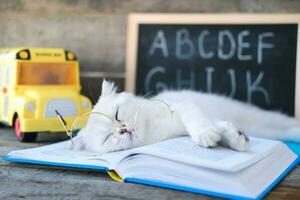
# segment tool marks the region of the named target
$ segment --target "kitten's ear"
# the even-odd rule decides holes
[[[103,79],[102,86],[101,96],[105,96],[109,95],[116,94],[117,88],[117,87],[114,82],[110,82],[105,80],[106,79]]]

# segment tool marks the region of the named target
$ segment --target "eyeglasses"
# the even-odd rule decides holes
[[[67,128],[67,122],[59,112],[60,111],[56,110],[55,111],[66,133],[73,145],[74,145],[73,138],[74,134],[79,131],[96,132],[96,134],[105,134],[105,139],[103,145],[109,139],[115,141],[118,135],[123,135],[121,134],[127,133],[129,138],[131,139],[134,137],[138,138],[143,144],[151,143],[156,140],[157,140],[156,136],[159,135],[161,140],[168,138],[169,133],[172,131],[173,116],[173,112],[170,107],[167,103],[161,100],[157,99],[146,99],[141,101],[136,110],[126,120],[120,119],[119,114],[119,108],[115,113],[114,118],[110,115],[105,113],[97,112],[92,111],[81,115],[76,118],[73,122],[69,131]],[[99,123],[107,129],[104,130],[98,130],[94,125]],[[155,134],[152,133],[155,131]]]

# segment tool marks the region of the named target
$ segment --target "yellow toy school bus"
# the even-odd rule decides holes
[[[91,103],[88,98],[80,94],[81,88],[79,78],[79,64],[74,54],[70,51],[62,49],[30,48],[13,48],[9,49],[0,49],[0,122],[15,127],[15,131],[16,135],[20,141],[29,142],[35,141],[37,137],[37,132],[59,132],[64,131],[56,114],[55,109],[65,118],[69,129],[76,117],[91,110]]]

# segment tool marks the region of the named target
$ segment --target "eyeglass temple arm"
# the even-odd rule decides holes
[[[68,135],[70,134],[70,130],[69,132],[66,127],[67,125],[66,121],[64,119],[61,115],[56,109],[55,111],[63,126],[65,130]]]

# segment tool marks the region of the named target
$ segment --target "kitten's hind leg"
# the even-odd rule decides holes
[[[284,137],[282,140],[289,141],[300,142],[300,127],[295,128],[289,129],[285,132]]]
[[[246,151],[249,147],[249,138],[241,131],[236,128],[232,123],[225,121],[214,121],[215,125],[217,126],[220,131],[221,138],[221,145],[227,146],[233,149],[240,151]]]
[[[275,129],[267,128],[263,128],[251,130],[249,130],[248,135],[252,136],[257,137],[275,140],[288,141],[300,142],[300,127],[296,127],[286,130]]]

